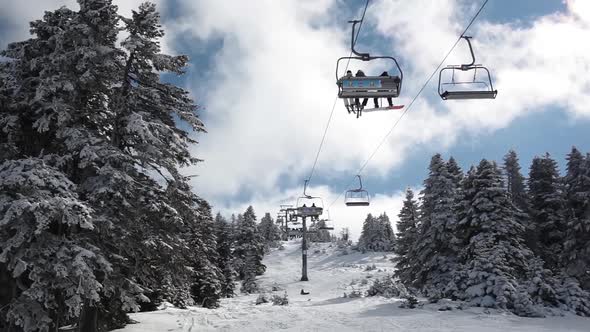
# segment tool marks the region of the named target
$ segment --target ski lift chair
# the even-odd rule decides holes
[[[403,73],[396,59],[390,56],[372,56],[368,53],[359,53],[354,49],[355,41],[355,25],[361,21],[355,20],[348,23],[353,23],[352,27],[351,50],[356,56],[341,57],[337,60],[336,73],[336,83],[338,87],[338,97],[343,99],[348,112],[357,114],[357,119],[362,113],[364,107],[349,102],[349,100],[364,98],[395,98],[399,97],[402,85],[403,77]],[[350,60],[355,60],[370,61],[378,59],[388,59],[394,62],[399,75],[389,76],[377,76],[355,77],[351,75],[340,77],[338,75],[340,61],[345,59]],[[392,106],[390,107],[383,107],[371,109],[365,111],[386,111],[392,109],[399,109],[404,106]]]
[[[438,93],[443,100],[455,100],[478,99],[495,99],[498,91],[493,89],[492,79],[489,70],[480,64],[475,64],[475,58],[472,46],[470,40],[473,37],[465,36],[461,36],[467,41],[472,58],[472,62],[468,64],[456,65],[450,65],[440,70],[439,75],[439,80]],[[473,71],[473,81],[455,81],[455,70],[458,70],[462,72]],[[452,70],[451,82],[442,82],[443,72]],[[484,80],[477,80],[477,70],[485,72],[486,76]]]
[[[334,227],[332,222],[330,216],[329,210],[325,210],[326,214],[327,214],[327,218],[324,218],[318,221],[319,222],[323,222],[325,226],[318,226],[317,229],[320,230],[330,230],[328,231],[334,230]]]
[[[363,189],[360,175],[357,175],[359,182],[359,188],[347,190],[345,194],[345,202],[346,206],[370,206],[370,197],[367,191]]]
[[[323,212],[323,200],[319,197],[315,197],[307,194],[306,191],[308,180],[305,180],[303,196],[299,197],[297,200],[296,209],[297,207],[297,215],[301,217],[310,217],[312,221],[318,221],[320,216]]]

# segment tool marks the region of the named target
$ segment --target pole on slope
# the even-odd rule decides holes
[[[303,225],[302,230],[302,274],[301,281],[308,281],[307,272],[307,236],[306,221],[306,217],[304,216],[301,218],[303,219],[302,224]]]

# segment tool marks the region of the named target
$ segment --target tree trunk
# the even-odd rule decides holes
[[[88,332],[98,332],[98,310],[96,306],[91,306],[87,303],[84,307],[80,319],[80,324],[79,331]]]

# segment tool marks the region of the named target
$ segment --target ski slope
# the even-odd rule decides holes
[[[255,305],[257,295],[240,295],[234,298],[222,300],[221,308],[212,310],[195,307],[185,310],[170,308],[158,312],[138,313],[130,316],[140,323],[130,325],[119,331],[130,332],[153,332],[157,331],[180,332],[213,331],[339,331],[476,331],[529,332],[555,331],[590,332],[590,319],[571,315],[546,318],[522,318],[505,312],[480,308],[468,308],[464,310],[438,311],[444,304],[426,304],[422,308],[410,309],[399,309],[400,299],[387,299],[380,297],[344,298],[343,294],[356,289],[364,291],[374,278],[393,273],[393,265],[390,261],[391,254],[353,252],[347,255],[329,244],[312,244],[309,250],[308,275],[310,281],[301,283],[301,258],[300,241],[285,243],[284,250],[275,250],[265,257],[267,272],[259,278],[260,288],[281,296],[285,291],[271,291],[273,286],[286,290],[290,303],[286,306],[274,306],[270,303]],[[375,264],[376,270],[366,271],[366,267]],[[302,288],[311,294],[299,295]],[[450,306],[455,308],[456,304],[449,302]]]

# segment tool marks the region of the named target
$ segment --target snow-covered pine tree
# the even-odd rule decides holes
[[[256,281],[256,277],[258,273],[258,269],[257,266],[259,258],[257,254],[252,251],[248,251],[244,259],[244,265],[240,272],[242,275],[242,282],[240,290],[243,293],[250,294],[258,292],[259,289]]]
[[[265,246],[265,251],[268,251],[272,247],[277,247],[280,240],[280,233],[278,228],[270,214],[271,213],[265,213],[265,216],[261,220],[258,228],[263,238]]]
[[[535,157],[531,164],[528,182],[531,220],[531,228],[533,228],[536,236],[535,246],[532,248],[535,253],[545,261],[547,267],[555,272],[559,272],[562,266],[562,262],[563,244],[565,240],[566,224],[564,214],[565,203],[563,197],[563,193],[561,189],[561,182],[558,171],[556,161],[551,158],[549,153],[542,157]]]
[[[377,232],[378,234],[377,225],[377,221],[375,217],[374,218],[370,212],[364,221],[362,230],[358,242],[358,248],[363,251],[374,251],[374,242]]]
[[[395,246],[396,236],[391,225],[389,218],[385,212],[377,218],[377,222],[379,226],[380,231],[379,235],[380,235],[377,241],[376,251],[393,251]]]
[[[233,297],[235,294],[235,281],[237,274],[232,264],[234,257],[233,253],[234,243],[233,241],[231,224],[219,213],[215,216],[215,223],[217,242],[217,250],[219,257],[218,263],[217,264],[223,275],[221,282],[221,295],[224,297]]]
[[[258,229],[256,222],[256,216],[253,207],[249,206],[243,215],[238,215],[237,229],[235,235],[235,248],[234,252],[235,260],[235,267],[241,280],[244,280],[248,271],[256,270],[256,275],[261,275],[265,272],[266,267],[262,262],[264,254],[264,240]]]
[[[565,186],[567,230],[565,242],[565,254],[567,273],[579,279],[581,285],[583,289],[590,291],[590,248],[590,155],[583,156],[574,146],[571,151],[567,156],[567,171],[564,181]]]
[[[396,264],[395,276],[397,276],[403,284],[410,285],[414,283],[414,275],[412,272],[414,266],[413,262],[415,258],[410,255],[412,251],[411,249],[417,245],[418,219],[418,210],[417,203],[414,199],[414,194],[412,190],[408,188],[406,191],[406,195],[403,206],[398,215],[399,219],[397,226],[398,232],[395,247],[396,256],[393,260]]]
[[[504,163],[503,168],[505,179],[505,183],[509,198],[513,204],[515,206],[525,213],[528,209],[528,198],[526,190],[525,179],[521,172],[518,155],[514,150],[510,150],[503,158]]]
[[[358,249],[362,251],[392,251],[395,243],[395,236],[388,216],[384,213],[376,218],[369,213],[364,221],[362,232],[358,242]]]
[[[118,20],[115,7],[108,1],[98,1],[93,5],[82,0],[79,13],[63,7],[57,11],[46,12],[43,20],[31,22],[31,31],[34,37],[26,41],[11,44],[0,54],[10,59],[0,64],[0,95],[5,96],[0,115],[0,141],[2,145],[1,183],[0,213],[3,217],[0,223],[0,262],[2,270],[10,274],[7,279],[12,291],[4,309],[0,313],[0,320],[25,331],[56,329],[60,325],[70,323],[80,316],[85,305],[98,303],[105,284],[104,278],[114,270],[102,251],[92,245],[88,238],[97,236],[105,222],[84,198],[81,180],[86,171],[79,161],[86,158],[78,147],[89,144],[88,138],[97,138],[98,134],[83,132],[86,124],[96,122],[102,115],[100,104],[113,81],[104,74],[106,70],[117,63],[118,53],[115,48]],[[75,138],[81,139],[80,145],[72,144]],[[94,14],[94,23],[89,19]]]
[[[462,179],[463,179],[464,175],[461,169],[454,158],[454,157],[451,156],[447,162],[446,164],[447,168],[447,171],[452,181],[455,188],[460,188]]]
[[[219,306],[219,299],[221,296],[223,273],[216,263],[221,259],[217,250],[217,245],[213,220],[210,206],[206,201],[200,200],[197,211],[198,219],[196,224],[200,238],[192,237],[192,248],[194,251],[191,259],[194,275],[191,286],[191,294],[195,303],[206,308],[215,308]]]
[[[517,209],[516,219],[525,227],[525,233],[524,237],[527,244],[530,248],[535,247],[537,240],[535,232],[535,227],[531,223],[529,200],[524,176],[521,173],[521,169],[517,153],[513,150],[511,150],[503,157],[504,165],[503,163],[504,178],[507,192],[510,200]]]
[[[425,180],[421,200],[420,229],[417,239],[417,245],[410,254],[414,259],[415,285],[410,285],[422,290],[428,296],[432,298],[440,298],[446,296],[446,288],[451,279],[451,272],[455,269],[458,241],[455,234],[456,220],[453,211],[456,193],[455,184],[455,177],[449,174],[446,164],[439,153],[432,157],[429,167],[429,177]]]
[[[519,289],[519,278],[524,277],[529,269],[528,263],[533,253],[525,246],[523,236],[524,228],[514,217],[515,209],[507,196],[502,180],[500,171],[495,163],[483,159],[475,171],[471,169],[463,183],[462,198],[458,205],[459,219],[457,230],[464,244],[460,253],[460,263],[455,271],[452,284],[456,289],[451,296],[468,301],[474,305],[488,307],[513,308],[516,301],[520,303],[525,302]]]
[[[146,3],[129,19],[124,20],[129,35],[122,44],[123,49],[116,47],[119,17],[110,0],[79,0],[80,10],[76,12],[65,8],[46,13],[43,20],[32,22],[33,39],[12,44],[1,54],[10,60],[0,63],[0,95],[2,100],[0,140],[3,144],[1,169],[9,173],[2,176],[2,186],[12,189],[16,186],[29,189],[19,197],[11,195],[0,198],[0,210],[4,216],[0,230],[1,270],[13,274],[8,283],[17,287],[0,315],[0,319],[19,324],[25,331],[51,329],[81,319],[81,330],[90,331],[119,327],[126,322],[125,311],[138,310],[138,302],[147,300],[143,293],[146,286],[153,290],[159,288],[173,296],[187,293],[186,284],[190,259],[183,250],[192,238],[183,236],[193,221],[174,207],[177,203],[174,193],[185,194],[185,181],[176,168],[198,161],[190,155],[188,147],[193,142],[188,133],[175,127],[175,118],[181,119],[196,131],[203,131],[203,125],[194,113],[195,107],[186,90],[159,81],[159,72],[181,73],[187,62],[186,56],[169,56],[161,54],[157,40],[163,35],[154,6]],[[156,171],[168,184],[165,189],[151,176]],[[185,203],[196,214],[199,203]],[[26,214],[30,224],[21,222]],[[27,207],[20,204],[25,201],[32,202]]]

